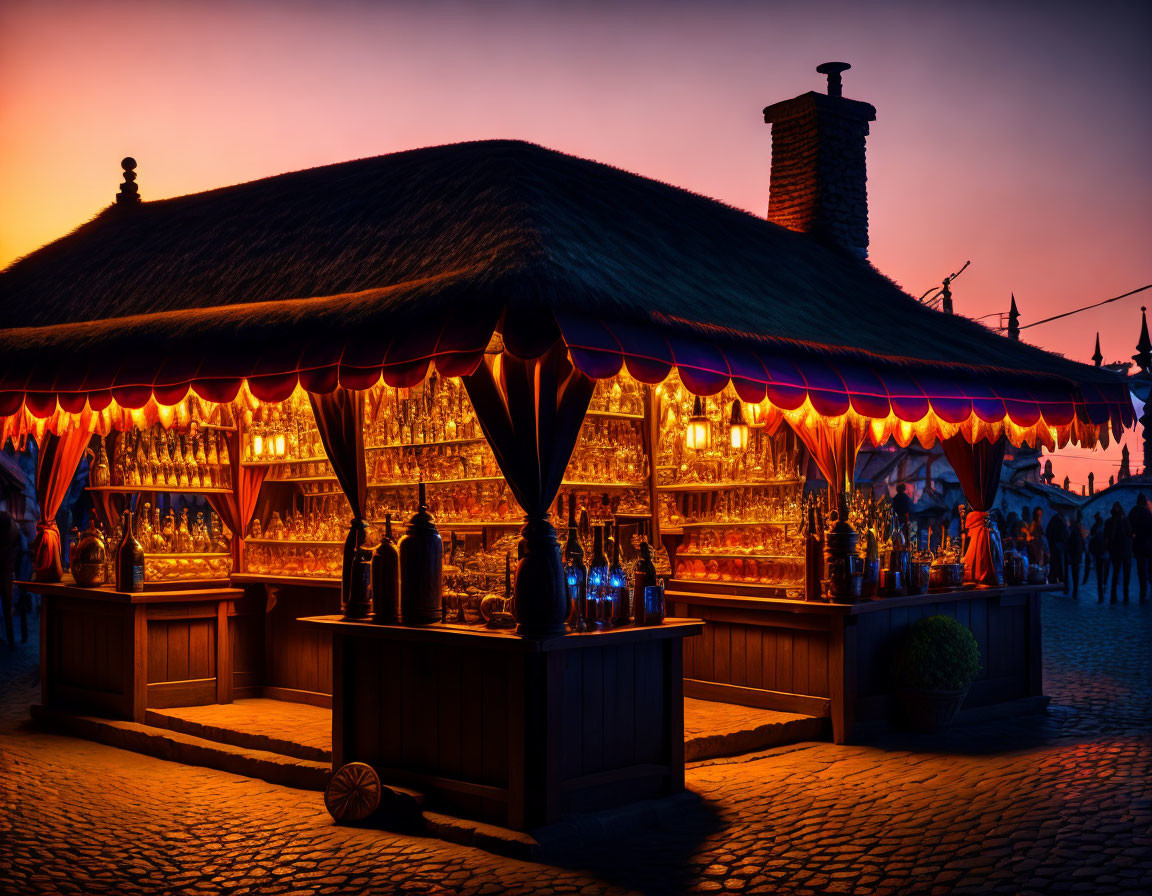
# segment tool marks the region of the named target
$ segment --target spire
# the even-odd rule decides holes
[[[1019,330],[1020,332],[1019,321],[1020,315],[1016,305],[1013,292],[1011,295],[1011,304],[1008,316],[1008,337],[1014,340],[1019,340]]]
[[[1137,354],[1132,356],[1142,372],[1152,372],[1152,341],[1149,337],[1146,315],[1146,306],[1141,306],[1142,318],[1141,330],[1137,348]]]
[[[140,202],[139,189],[135,182],[137,177],[135,170],[137,163],[133,157],[125,157],[121,163],[123,171],[124,182],[120,186],[120,191],[116,197],[116,203],[121,204],[135,204]]]
[[[1092,359],[1096,367],[1100,367],[1102,362],[1103,357],[1100,348],[1099,332],[1096,335],[1095,350]]]

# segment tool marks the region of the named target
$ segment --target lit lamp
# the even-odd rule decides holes
[[[742,402],[738,398],[733,401],[731,413],[730,428],[731,448],[739,450],[744,450],[748,447],[750,428],[744,417]]]
[[[274,453],[276,457],[284,457],[286,453],[286,439],[283,432],[279,432],[275,434],[274,443]]]
[[[705,450],[711,446],[711,434],[710,423],[703,411],[701,398],[697,396],[694,400],[692,416],[688,419],[685,436],[687,448],[699,450]]]
[[[253,457],[259,458],[263,455],[264,441],[262,435],[256,432],[253,436],[252,449],[253,447]]]

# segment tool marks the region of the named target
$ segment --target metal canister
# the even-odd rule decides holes
[[[343,618],[351,620],[365,619],[371,615],[372,608],[370,599],[372,575],[372,552],[365,548],[357,548],[355,559],[349,578],[349,586],[348,599]]]
[[[410,522],[406,533],[399,543],[401,612],[402,622],[406,625],[428,625],[441,622],[443,560],[443,541],[427,508],[425,486],[422,481],[419,486],[419,509]]]
[[[398,550],[392,538],[391,525],[391,515],[387,513],[385,533],[373,556],[372,569],[372,584],[374,619],[375,623],[392,625],[399,624],[401,620],[400,595],[400,571]]]
[[[859,535],[846,520],[841,519],[827,533],[824,553],[825,557],[826,575],[829,585],[831,597],[835,599],[851,599],[853,595],[853,574],[862,572],[862,562],[856,552]]]

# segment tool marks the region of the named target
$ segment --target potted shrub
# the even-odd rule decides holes
[[[921,731],[935,731],[950,724],[963,703],[972,682],[981,669],[979,648],[970,630],[951,616],[936,615],[918,620],[909,627],[897,650],[893,667],[893,680],[899,691],[904,720],[911,728]]]

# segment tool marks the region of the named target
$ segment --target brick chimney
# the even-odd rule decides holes
[[[867,258],[868,238],[865,139],[877,114],[873,105],[842,97],[841,73],[851,67],[845,62],[828,62],[817,67],[817,71],[828,76],[828,94],[810,92],[764,109],[765,122],[772,124],[772,160],[768,219],[787,228],[809,234],[826,245],[858,258]]]

